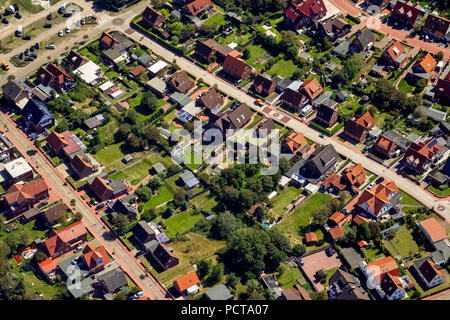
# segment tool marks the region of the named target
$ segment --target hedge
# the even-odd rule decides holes
[[[362,21],[357,17],[355,17],[349,14],[347,14],[346,17],[348,19],[354,22],[354,23],[358,24]]]

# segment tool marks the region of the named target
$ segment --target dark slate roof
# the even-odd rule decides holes
[[[301,158],[293,164],[288,170],[285,174],[285,176],[290,177],[292,177],[295,173],[299,173],[300,168],[305,164],[306,160],[306,159]]]
[[[8,98],[14,99],[24,90],[32,91],[31,90],[31,89],[23,83],[20,83],[16,81],[9,81],[3,88],[3,93],[4,95],[10,97]]]
[[[105,287],[108,292],[114,292],[121,288],[122,287],[128,285],[128,282],[124,272],[119,268],[116,268],[110,271],[109,271],[97,276],[98,281],[102,281]]]
[[[141,242],[145,242],[148,236],[153,234],[155,233],[153,229],[151,228],[147,222],[141,220],[141,221],[138,222],[133,229],[133,233],[136,238],[138,238]]]
[[[411,143],[411,141],[401,136],[393,131],[390,130],[383,133],[382,132],[382,136],[394,142],[399,148],[404,150],[408,149],[408,148]]]
[[[223,284],[220,284],[206,291],[205,294],[209,299],[210,300],[228,300],[234,297],[233,295],[227,287]]]
[[[41,122],[47,121],[47,120],[51,119],[55,119],[55,118],[49,111],[44,103],[38,100],[34,99],[30,99],[25,106],[22,111],[22,115],[26,120],[31,122],[32,123],[36,126]]]
[[[361,33],[357,38],[362,46],[365,47],[371,43],[371,42],[373,43],[375,39],[375,38],[371,30],[369,29],[367,29]]]
[[[130,213],[132,213],[137,214],[136,210],[124,199],[126,198],[122,198],[115,201],[113,207],[112,205],[112,209],[116,212],[127,215]]]
[[[317,169],[322,173],[326,171],[333,165],[337,162],[339,156],[332,144],[329,144],[325,146],[322,146],[314,151],[308,159],[308,162],[313,162]]]
[[[318,109],[317,114],[318,117],[328,122],[329,122],[332,117],[337,111],[325,105],[321,104]]]

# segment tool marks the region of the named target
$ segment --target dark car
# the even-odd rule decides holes
[[[27,35],[28,36],[23,36],[22,39],[25,40],[30,40],[31,38],[31,37]]]
[[[21,15],[18,11],[15,15],[15,18],[20,19],[23,17]]]
[[[103,203],[99,204],[96,208],[96,210],[99,210],[105,207],[105,205],[106,204]]]
[[[29,52],[34,52],[35,50],[34,46],[31,46],[29,50],[31,51]]]
[[[27,57],[23,60],[28,61],[32,61],[35,59],[31,57]]]
[[[44,206],[48,204],[48,201],[45,201],[41,203],[37,206],[40,207]]]
[[[44,28],[51,28],[52,26],[52,24],[44,24]]]
[[[63,14],[65,10],[65,8],[64,7],[60,7],[58,10],[59,15],[60,14]]]
[[[21,53],[19,55],[19,59],[23,59],[24,55],[25,54]]]
[[[327,248],[326,251],[327,256],[329,257],[333,255],[333,253],[334,253],[332,248]]]
[[[29,55],[29,51],[27,48],[24,52],[24,55],[27,56]]]
[[[2,21],[3,24],[9,24],[9,20],[7,18],[3,18]]]
[[[31,54],[30,57],[33,57],[31,58],[35,59],[37,58],[37,54],[35,53]]]
[[[384,181],[385,180],[384,177],[381,177],[376,180],[376,184],[378,184]]]
[[[40,49],[40,47],[39,43],[36,43],[34,46],[35,49]]]
[[[47,20],[52,20],[53,16],[53,14],[51,13],[47,16]]]
[[[67,17],[65,18],[70,17],[72,16],[72,13],[68,12],[69,13],[65,13],[64,12],[63,17]]]

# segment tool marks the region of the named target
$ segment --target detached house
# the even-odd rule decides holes
[[[405,77],[405,79],[409,81],[414,83],[421,79],[425,79],[428,82],[431,78],[434,70],[437,64],[436,60],[432,57],[430,53],[427,54],[418,59],[414,64],[411,69]]]
[[[433,14],[429,14],[422,29],[422,32],[427,35],[434,39],[439,40],[445,40],[450,41],[450,20],[444,18]]]
[[[82,150],[81,146],[77,142],[78,139],[75,135],[68,131],[65,131],[61,133],[55,132],[57,131],[52,131],[49,135],[47,139],[47,143],[57,155],[62,156],[69,158],[74,154]]]
[[[312,23],[317,21],[325,16],[327,12],[327,9],[323,0],[306,0],[298,4],[290,0],[287,8],[284,12],[284,23],[288,26],[294,29],[299,29],[304,27],[308,27]]]
[[[110,181],[105,178],[95,177],[92,182],[88,182],[89,189],[93,191],[100,201],[103,201],[115,198],[127,193],[128,189],[122,180],[118,180]]]
[[[180,295],[185,296],[189,295],[194,294],[200,291],[200,287],[201,285],[197,275],[196,272],[191,272],[179,278],[173,282],[173,285],[176,290]]]
[[[114,48],[120,43],[119,39],[117,39],[112,35],[104,31],[99,40],[99,46],[101,50],[105,50]]]
[[[317,28],[320,33],[325,36],[331,41],[334,42],[338,38],[342,37],[348,34],[351,30],[351,25],[346,21],[342,15],[338,15],[340,16],[335,16],[331,17],[324,21],[317,22]]]
[[[341,175],[333,173],[324,181],[322,185],[330,192],[337,193],[346,189],[354,193],[360,191],[359,188],[364,183],[366,176],[366,172],[361,164],[356,164],[346,168]]]
[[[194,81],[190,78],[186,72],[182,71],[178,71],[173,74],[169,76],[166,82],[172,89],[178,92],[182,93],[186,92],[194,87],[195,85]]]
[[[318,78],[313,78],[313,79],[303,82],[300,86],[298,92],[299,92],[305,95],[308,99],[313,100],[320,96],[323,92],[324,90],[322,86],[317,79]]]
[[[447,235],[446,229],[434,218],[429,218],[424,220],[419,223],[419,227],[435,250],[431,254],[429,257],[436,265],[436,267],[441,268],[447,264],[450,257],[450,242]]]
[[[382,53],[381,58],[387,64],[393,66],[398,69],[404,66],[408,59],[403,46],[400,41],[396,41],[394,44],[389,47]]]
[[[70,161],[70,165],[72,169],[78,176],[81,179],[85,178],[94,173],[95,169],[91,162],[90,158],[86,155],[83,153],[78,153],[73,156]]]
[[[55,118],[49,111],[44,103],[38,100],[34,99],[30,99],[25,106],[21,112],[23,118],[25,122],[27,127],[31,127],[33,129],[38,132],[45,128],[53,125]]]
[[[375,219],[379,218],[390,210],[393,206],[398,204],[401,198],[401,195],[398,188],[394,182],[385,180],[379,184],[374,185],[371,189],[365,188],[357,200],[356,206],[361,210],[368,216]]]
[[[322,104],[318,107],[316,116],[314,120],[315,121],[322,125],[326,128],[333,127],[337,122],[339,116],[338,111],[333,108],[333,107],[323,104]]]
[[[308,101],[306,96],[292,89],[288,88],[286,88],[283,93],[281,99],[291,110],[295,112],[299,112],[304,104]]]
[[[18,183],[13,185],[8,189],[4,195],[4,199],[10,210],[12,216],[15,217],[20,214],[30,209],[37,203],[44,199],[49,198],[49,189],[43,178],[39,178],[26,183]]]
[[[417,143],[413,142],[406,151],[405,155],[402,160],[402,163],[407,167],[415,172],[421,174],[429,168],[429,165],[439,159],[442,154],[443,150],[436,138],[432,138],[424,142]]]
[[[167,270],[179,264],[179,260],[173,252],[173,249],[162,244],[155,240],[151,240],[146,247],[150,253],[152,257],[156,260],[158,264],[163,270]]]
[[[381,282],[380,287],[385,296],[388,300],[396,300],[401,299],[407,296],[405,289],[404,289],[399,277],[397,276],[393,276],[388,273],[386,273],[383,278]]]
[[[360,282],[358,278],[351,274],[339,268],[331,277],[329,281],[329,289],[328,293],[330,300],[370,300],[370,299],[367,293],[362,287]]]
[[[221,45],[212,39],[209,39],[205,41],[197,41],[195,49],[195,54],[202,59],[206,61],[211,61],[215,57],[218,62],[223,62],[226,56],[234,50],[228,46]]]
[[[434,262],[427,258],[423,258],[414,262],[414,268],[422,281],[428,288],[431,288],[441,284],[445,281],[445,277],[442,272],[437,269]]]
[[[306,162],[303,168],[301,173],[304,177],[312,180],[316,180],[327,173],[333,169],[337,162],[339,156],[334,148],[330,143],[317,149],[312,153]]]
[[[414,7],[408,3],[403,2],[401,1],[397,1],[394,7],[391,12],[391,19],[404,26],[408,28],[412,28],[416,24],[420,22],[423,17],[425,13],[418,5]]]
[[[134,236],[134,237],[141,246],[146,247],[147,244],[152,241],[156,239],[156,236],[155,232],[146,221],[142,220],[140,220],[135,226],[132,231]]]
[[[87,231],[85,227],[81,221],[78,221],[63,228],[59,230],[52,229],[49,234],[48,239],[43,242],[43,248],[51,258],[55,258],[61,255],[70,251],[77,246],[87,241]]]
[[[71,88],[75,83],[74,79],[61,67],[50,62],[46,67],[41,67],[37,73],[36,80],[40,83],[44,85],[52,88],[58,91],[65,91]]]
[[[446,103],[450,103],[450,68],[447,68],[439,78],[437,83],[435,87],[435,93],[434,97],[435,99],[439,99]]]
[[[407,139],[392,131],[387,131],[379,135],[373,147],[376,152],[387,158],[391,158],[396,150],[406,151],[410,145],[411,141]]]
[[[158,12],[156,10],[152,8],[147,6],[144,11],[142,15],[142,20],[146,25],[150,26],[161,27],[166,20],[165,17]]]
[[[223,97],[217,93],[218,92],[214,89],[210,89],[210,90],[200,95],[197,99],[200,105],[201,105],[205,107],[205,114],[210,115],[217,115],[220,113],[222,102],[223,104]]]
[[[3,88],[3,96],[8,102],[18,106],[22,105],[23,108],[22,104],[27,102],[31,97],[31,88],[29,87],[25,84],[24,83],[13,80],[14,81],[9,81]]]
[[[249,77],[252,71],[252,68],[246,64],[243,60],[232,55],[228,54],[225,59],[223,63],[223,70],[226,74],[235,79],[245,80],[245,79]]]
[[[253,114],[249,107],[244,103],[242,103],[237,107],[233,110],[234,109],[229,108],[214,121],[210,122],[209,127],[219,129],[222,133],[224,137],[229,137],[227,136],[231,133],[226,130],[234,130],[233,134],[234,133],[244,127],[252,118]],[[205,135],[209,134],[206,130]]]
[[[82,252],[82,260],[84,264],[87,268],[90,274],[96,273],[104,269],[104,267],[111,259],[109,255],[104,246],[100,246],[96,248],[89,244],[88,243]]]
[[[191,1],[193,0],[188,0],[184,7],[183,8],[184,12],[189,15],[196,16],[211,9],[213,6],[211,0],[197,0]]]
[[[269,76],[265,75],[258,74],[255,79],[253,85],[254,91],[261,95],[268,96],[272,94],[275,90],[277,83],[272,80]]]
[[[371,30],[370,29],[366,29],[353,40],[351,44],[356,50],[357,52],[361,52],[369,50],[372,46],[375,40],[375,38]]]
[[[298,156],[302,156],[306,155],[309,151],[310,150],[310,146],[307,141],[304,137],[302,133],[298,132],[293,132],[287,137],[286,137],[282,145],[282,151],[286,153],[291,153]]]
[[[360,143],[365,140],[369,132],[372,128],[374,126],[375,122],[373,118],[368,111],[366,113],[354,119],[349,119],[346,123],[344,129],[344,133],[349,139],[354,141]]]

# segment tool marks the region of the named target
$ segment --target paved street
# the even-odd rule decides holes
[[[149,47],[157,54],[172,62],[175,60],[180,67],[190,73],[199,78],[203,78],[204,81],[212,86],[217,85],[220,90],[242,102],[246,103],[253,109],[262,112],[263,109],[268,108],[272,109],[269,113],[263,112],[269,117],[279,121],[288,116],[290,119],[286,124],[286,126],[302,133],[306,137],[320,144],[332,144],[338,152],[352,160],[360,163],[367,169],[378,175],[383,176],[394,181],[400,188],[406,191],[425,205],[431,208],[441,207],[438,212],[450,221],[450,210],[449,201],[450,197],[443,199],[438,199],[420,186],[403,177],[392,170],[367,157],[358,150],[354,149],[347,145],[332,137],[320,138],[318,131],[309,127],[293,116],[271,106],[259,106],[254,103],[255,99],[238,88],[208,72],[186,59],[171,52],[152,40],[136,31],[131,37]],[[123,25],[118,30],[125,31],[128,27]]]

